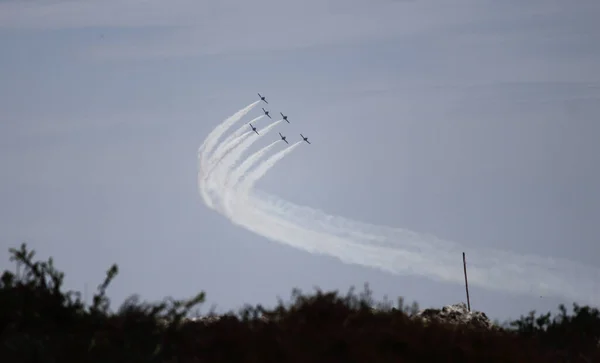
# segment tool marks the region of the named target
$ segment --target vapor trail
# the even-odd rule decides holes
[[[282,159],[300,145],[301,141],[295,143],[280,151],[261,163],[252,173],[248,175],[240,185],[238,189],[242,197],[246,197],[249,191],[259,179],[263,177],[276,163]]]
[[[249,131],[240,135],[223,147],[219,149],[215,150],[214,154],[209,160],[210,168],[208,171],[208,173],[212,172],[215,166],[220,163],[234,150],[243,142],[249,138],[255,132]]]
[[[225,191],[223,195],[224,205],[228,215],[232,215],[234,213],[234,209],[232,206],[232,197],[236,191],[235,187],[239,181],[240,177],[244,175],[247,171],[255,165],[257,161],[271,149],[282,140],[277,140],[257,151],[246,159],[245,161],[232,171],[225,185]]]
[[[257,105],[260,101],[256,101],[251,104],[247,106],[233,115],[227,119],[221,124],[214,129],[207,137],[203,143],[200,147],[198,152],[202,155],[201,162],[201,167],[205,165],[206,158],[208,157],[207,153],[211,153],[217,142],[220,137],[224,133],[232,126],[250,111],[253,107]]]
[[[272,148],[276,145],[281,142],[281,140],[277,140],[257,151],[246,159],[243,163],[238,166],[238,168],[234,169],[230,177],[231,182],[235,185],[241,177],[251,168],[256,164],[256,162]]]
[[[199,165],[198,166],[198,186],[201,197],[207,206],[212,209],[215,209],[215,201],[211,193],[211,189],[209,183],[210,170],[208,168],[208,160],[213,149],[222,135],[232,126],[255,107],[260,101],[255,101],[237,112],[225,120],[211,131],[198,150]]]
[[[265,117],[265,115],[261,115],[257,117],[248,122],[241,126],[233,133],[225,138],[224,140],[215,151],[215,154],[220,154],[221,151],[224,146],[228,146],[232,144],[233,144],[233,140],[238,140],[241,135],[245,134],[244,130],[248,130],[250,128],[249,124],[253,124],[257,122],[259,120]],[[249,132],[253,133],[253,131]]]
[[[358,252],[358,245],[379,249],[382,254],[386,254],[385,259],[378,255],[376,259],[370,260],[367,256],[362,260],[364,264],[397,274],[419,275],[446,282],[463,283],[462,271],[456,268],[458,256],[466,249],[469,262],[469,284],[495,290],[526,294],[567,297],[595,304],[599,296],[594,292],[597,287],[596,281],[600,276],[600,271],[596,268],[580,264],[564,259],[543,257],[532,255],[521,255],[496,249],[469,249],[452,242],[440,240],[432,236],[422,236],[406,230],[380,226],[369,225],[345,219],[346,227],[322,223],[316,219],[322,212],[310,211],[308,207],[289,207],[278,210],[275,203],[264,202],[264,194],[257,198],[252,195],[247,196],[250,213],[261,216],[263,223],[262,227],[269,229],[266,221],[274,221],[273,224],[278,224],[282,221],[325,236],[334,236],[357,245],[347,247],[346,253],[353,251]],[[326,238],[319,241],[323,244],[328,243]],[[369,226],[363,230],[358,226]],[[292,237],[288,233],[284,239]],[[293,204],[283,200],[281,203]],[[279,198],[271,196],[275,201]],[[359,256],[350,256],[355,259]]]
[[[369,224],[331,215],[309,207],[297,205],[266,193],[254,190],[255,183],[288,154],[296,148],[301,142],[292,145],[271,156],[252,171],[248,172],[265,153],[262,148],[236,167],[237,162],[257,137],[243,141],[233,146],[215,167],[215,171],[206,178],[199,180],[199,184],[210,184],[215,200],[224,207],[219,211],[233,223],[272,240],[314,253],[332,255],[345,262],[374,267],[396,274],[422,275],[435,280],[457,283],[464,282],[460,265],[460,254],[465,248],[457,243],[441,240],[433,236],[402,229]],[[473,286],[479,286],[490,289],[518,293],[552,295],[572,298],[589,303],[595,302],[595,280],[600,278],[600,270],[563,259],[554,259],[531,255],[521,255],[493,249],[467,249],[469,264],[469,283]],[[205,161],[220,156],[206,152],[199,156]]]
[[[279,124],[280,124],[282,120],[278,120],[273,122],[263,129],[260,136],[253,133],[252,131],[248,132],[249,136],[253,134],[255,136],[246,138],[234,148],[226,155],[222,159],[222,168],[220,168],[220,172],[217,177],[219,182],[226,182],[231,171],[237,164],[241,158],[244,152],[246,152],[252,145],[263,137],[269,134],[270,131]],[[218,155],[215,157],[219,157]]]
[[[229,145],[217,155],[218,151],[217,149],[209,160],[210,168],[206,170],[200,184],[200,189],[203,193],[203,197],[211,198],[209,205],[210,208],[216,210],[220,213],[224,213],[223,194],[224,181],[226,177],[227,168],[218,168],[219,165],[223,163],[227,155],[250,136],[250,132],[246,132],[246,133],[231,141]]]
[[[266,135],[276,126],[281,123],[282,120],[278,120],[273,122],[263,129],[260,136],[251,131],[247,133],[247,136],[238,145],[225,155],[215,155],[210,159],[219,158],[220,162],[215,166],[215,170],[210,182],[208,182],[217,198],[218,210],[222,213],[226,215],[231,211],[227,209],[226,198],[227,189],[231,183],[230,182],[230,174],[233,168],[237,165],[243,154],[245,152],[256,142]]]

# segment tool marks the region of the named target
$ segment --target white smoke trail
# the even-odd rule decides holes
[[[261,119],[265,117],[265,115],[261,115],[246,123],[241,126],[233,133],[225,138],[223,142],[217,147],[214,153],[216,155],[220,155],[224,148],[234,145],[234,140],[239,140],[243,134],[255,133],[252,131],[246,132],[244,131],[251,130],[250,124],[255,124]]]
[[[449,282],[461,283],[463,278],[461,271],[456,269],[456,256],[460,256],[464,248],[453,242],[440,240],[432,236],[422,235],[402,229],[371,225],[335,216],[328,216],[323,212],[306,207],[300,207],[274,197],[269,198],[279,203],[265,203],[266,199],[253,197],[250,193],[255,182],[268,172],[280,158],[272,158],[273,162],[266,161],[247,177],[245,185],[239,187],[240,199],[250,206],[246,209],[255,216],[261,215],[262,225],[254,227],[270,230],[272,226],[265,221],[271,221],[275,225],[281,225],[282,221],[320,235],[322,245],[326,244],[329,236],[337,237],[331,243],[339,243],[340,239],[350,243],[345,250],[347,254],[360,246],[364,248],[380,248],[387,259],[381,259],[382,255],[372,254],[373,260],[363,255],[362,264],[399,274],[414,274]],[[469,280],[472,285],[497,290],[528,294],[553,295],[574,298],[589,302],[596,302],[599,297],[595,294],[596,280],[600,275],[600,270],[564,259],[553,259],[530,255],[519,255],[495,249],[479,249],[469,251]],[[277,236],[279,242],[288,243],[292,235],[285,234]],[[348,256],[335,255],[344,261],[349,262]],[[359,256],[351,256],[355,261]]]
[[[224,142],[226,143],[236,137],[243,133],[244,131],[245,130],[250,128],[250,124],[258,124],[258,121],[264,118],[266,116],[263,114],[251,120],[243,125],[237,130],[229,136],[226,138]]]
[[[261,132],[261,136],[254,134],[254,136],[245,138],[230,152],[222,157],[216,156],[221,158],[221,166],[216,174],[216,180],[220,183],[227,183],[232,169],[237,165],[243,154],[246,151],[263,136],[265,136],[276,126],[282,121],[278,120],[265,127]],[[251,131],[248,135],[253,134]]]
[[[244,175],[259,159],[282,140],[277,140],[257,151],[246,159],[245,161],[232,171],[225,185],[225,190],[223,195],[224,205],[227,212],[227,215],[232,216],[235,211],[234,205],[235,201],[236,190],[235,186],[238,184],[240,177]]]
[[[220,162],[214,166],[214,173],[208,179],[206,184],[210,186],[210,189],[217,200],[212,203],[219,212],[228,216],[231,210],[227,208],[226,195],[228,189],[231,170],[236,166],[246,150],[247,150],[257,141],[266,135],[275,127],[283,121],[281,119],[270,124],[262,130],[260,136],[251,131],[244,134],[241,142],[233,149],[225,155],[213,155],[210,160],[217,158]]]
[[[232,126],[237,122],[257,105],[261,101],[256,101],[251,104],[247,106],[233,115],[227,119],[221,124],[216,127],[207,137],[203,143],[200,147],[198,151],[199,155],[201,155],[201,162],[200,167],[205,166],[208,155],[212,151],[220,137]]]
[[[254,131],[243,131],[250,125],[243,125],[235,132],[231,135],[225,138],[217,147],[213,153],[213,157],[210,158],[209,166],[207,171],[207,175],[211,172],[215,165],[221,162],[224,157],[244,140],[254,134]],[[251,123],[263,117],[263,115],[254,119],[249,123]]]
[[[245,152],[257,141],[268,135],[271,130],[282,122],[282,120],[278,120],[273,122],[260,131],[260,136],[250,132],[250,134],[254,134],[253,137],[244,139],[235,149],[224,157],[222,162],[224,165],[223,169],[226,173],[230,172],[232,168],[236,166],[243,154]]]
[[[397,274],[422,275],[436,280],[463,283],[462,269],[456,267],[462,248],[459,244],[406,230],[368,224],[330,215],[318,210],[296,205],[265,193],[254,193],[254,185],[271,168],[301,142],[295,144],[273,155],[240,180],[259,158],[256,153],[234,170],[237,161],[249,146],[242,142],[217,166],[218,172],[210,175],[228,181],[223,188],[217,188],[217,197],[230,213],[223,213],[231,222],[272,240],[311,252],[334,256],[345,262],[374,267]],[[471,285],[498,290],[529,294],[540,294],[560,296],[591,302],[598,298],[594,293],[595,282],[600,276],[599,269],[580,265],[564,259],[553,259],[536,256],[525,256],[498,250],[480,249],[467,251],[469,258],[469,281]]]
[[[301,140],[280,151],[261,163],[254,171],[245,178],[243,182],[240,183],[238,188],[241,197],[246,197],[249,191],[259,179],[263,177],[275,164],[298,147],[301,143]]]
[[[244,203],[247,199],[247,191],[250,185],[251,185],[263,175],[273,165],[298,146],[299,142],[280,151],[272,156],[261,164],[249,175],[240,182],[239,179],[247,170],[253,166],[265,152],[277,143],[274,143],[259,151],[250,157],[232,173],[231,184],[227,185],[228,189],[225,194],[227,199],[225,204],[228,206],[228,210],[233,211],[235,206],[235,209],[240,210],[241,205],[236,203],[238,202]],[[238,200],[232,200],[232,196],[236,196]],[[234,217],[232,213],[230,216]],[[276,142],[282,141],[281,139]]]
[[[238,136],[238,137],[233,140],[229,142],[229,144],[219,150],[214,151],[214,156],[209,159],[210,168],[207,173],[208,175],[214,170],[215,166],[222,162],[227,156],[243,142],[249,138],[254,132],[250,131]]]
[[[253,165],[264,155],[272,148],[279,143],[283,141],[277,140],[270,144],[260,149],[250,156],[241,164],[240,164],[238,168],[234,169],[230,177],[230,181],[233,185],[237,184],[241,176],[243,176]]]
[[[211,186],[209,182],[210,171],[208,163],[209,161],[210,155],[221,136],[232,126],[255,107],[260,101],[256,101],[237,112],[225,120],[212,131],[209,134],[198,150],[198,157],[199,161],[198,170],[198,185],[200,194],[205,204],[211,209],[215,209],[215,201],[211,193]]]
[[[380,249],[381,254],[387,254],[388,260],[375,259],[371,261],[366,257],[362,260],[364,264],[398,274],[414,274],[449,282],[462,283],[463,276],[460,269],[456,269],[457,260],[464,248],[454,243],[433,239],[428,237],[414,238],[413,233],[386,227],[377,227],[379,235],[376,242],[371,237],[361,238],[350,229],[359,227],[349,227],[350,231],[346,231],[321,223],[311,223],[318,213],[308,213],[303,216],[290,209],[279,211],[272,205],[264,209],[265,201],[251,196],[246,196],[249,200],[251,214],[262,216],[263,223],[261,227],[269,228],[264,220],[282,220],[306,230],[310,230],[325,236],[334,236],[353,243]],[[469,283],[473,286],[479,286],[494,290],[528,294],[552,295],[573,298],[590,303],[596,303],[598,299],[595,289],[600,272],[597,268],[581,265],[568,260],[547,258],[531,255],[519,255],[495,249],[466,250],[469,260]],[[348,245],[347,252],[358,247]],[[371,229],[365,233],[376,233]],[[319,242],[328,243],[325,238]]]

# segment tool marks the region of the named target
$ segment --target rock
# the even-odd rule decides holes
[[[423,320],[425,322],[435,321],[457,325],[468,325],[468,326],[480,329],[499,330],[500,328],[492,323],[485,313],[476,311],[468,311],[466,304],[461,303],[445,306],[441,309],[427,309],[420,311],[412,317]]]

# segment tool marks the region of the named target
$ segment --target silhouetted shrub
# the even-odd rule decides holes
[[[563,305],[559,307],[561,314],[552,320],[549,313],[536,318],[534,311],[502,329],[485,329],[461,323],[456,317],[460,310],[449,310],[452,322],[436,319],[423,323],[416,303],[409,307],[399,298],[395,308],[389,301],[375,302],[367,284],[362,294],[356,295],[353,288],[345,295],[317,290],[314,295],[304,295],[297,289],[292,290],[292,301],[287,304],[280,300],[278,306],[270,310],[260,306],[246,306],[237,313],[198,318],[189,317],[193,308],[205,300],[204,292],[189,300],[166,299],[159,303],[141,302],[138,296],[131,296],[114,312],[110,311],[110,302],[106,295],[106,289],[119,272],[116,264],[109,268],[89,307],[84,306],[79,293],[61,291],[64,274],[56,270],[51,259],[45,262],[33,262],[34,253],[23,244],[19,249],[10,249],[11,259],[23,267],[23,273],[15,274],[6,270],[0,280],[0,321],[2,328],[0,358],[4,362],[270,362],[529,362],[600,362],[600,319],[598,310],[574,305],[574,315],[569,317]]]
[[[520,336],[530,338],[535,338],[542,344],[547,347],[563,351],[570,355],[575,354],[589,354],[598,350],[600,343],[600,313],[598,309],[587,307],[581,307],[574,302],[573,307],[574,316],[569,316],[564,305],[559,305],[560,315],[553,318],[550,312],[536,317],[535,311],[531,311],[527,317],[522,316],[520,319],[509,324],[516,329]]]

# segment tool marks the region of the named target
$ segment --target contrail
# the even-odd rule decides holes
[[[277,140],[257,151],[246,159],[238,168],[234,169],[233,173],[231,174],[230,179],[235,185],[239,181],[240,177],[244,175],[250,168],[256,164],[256,162],[272,148],[282,140]]]
[[[201,160],[201,167],[205,166],[207,154],[211,153],[217,142],[220,137],[224,133],[257,105],[261,101],[256,101],[236,113],[227,119],[221,124],[214,129],[207,137],[203,143],[200,147],[198,151],[199,154],[202,155]]]
[[[230,141],[232,144],[234,139],[238,139],[241,135],[246,133],[243,131],[250,129],[250,128],[249,124],[253,124],[258,122],[261,119],[265,117],[265,115],[261,115],[257,117],[248,122],[241,126],[232,134],[226,137],[220,146],[226,146],[230,145]],[[220,153],[222,148],[220,150],[219,146],[215,151],[215,155]],[[255,133],[252,130],[251,133]]]
[[[209,185],[215,201],[222,206],[218,211],[233,223],[272,240],[314,253],[330,255],[336,257],[342,261],[376,268],[396,274],[420,275],[436,280],[463,284],[463,278],[459,255],[466,249],[459,244],[409,230],[368,224],[329,214],[309,207],[296,205],[282,199],[254,189],[255,183],[302,142],[298,142],[276,153],[253,169],[249,171],[275,143],[256,152],[236,167],[238,161],[242,155],[258,138],[250,138],[235,144],[222,156],[202,150],[198,158],[207,161],[222,157],[212,173],[205,178],[199,178],[200,190]],[[531,255],[520,255],[504,251],[482,248],[474,250],[466,250],[469,257],[469,281],[472,286],[479,286],[490,289],[515,293],[553,295],[594,303],[599,298],[594,292],[596,280],[600,279],[600,270],[564,259],[554,259]],[[230,122],[232,116],[215,129],[209,136],[217,140],[234,122]],[[210,208],[210,201],[202,194],[204,200]]]
[[[227,178],[232,169],[235,167],[241,158],[244,152],[248,150],[255,142],[262,138],[258,135],[253,135],[257,137],[249,137],[245,138],[234,148],[228,154],[224,155],[221,159],[221,163],[219,163],[223,166],[219,168],[219,172],[217,178],[218,182],[226,182],[228,178]],[[261,136],[267,135],[273,128],[283,121],[281,119],[270,124],[262,130]],[[249,136],[254,133],[253,132],[249,132]],[[217,155],[216,157],[221,157]]]
[[[264,209],[264,200],[247,196],[250,211],[255,215],[261,215],[264,220],[281,220],[325,236],[334,236],[364,247],[372,247],[387,255],[385,260],[378,254],[376,259],[370,261],[366,255],[362,260],[364,264],[397,274],[419,275],[441,281],[463,283],[462,271],[456,268],[457,258],[464,249],[460,245],[446,241],[442,241],[429,236],[415,237],[413,232],[393,228],[376,226],[362,231],[356,226],[352,227],[352,221],[346,220],[349,225],[345,231],[341,227],[315,222],[321,212],[304,211],[304,215],[290,208],[277,211],[273,204]],[[521,255],[494,249],[469,250],[469,281],[472,286],[479,286],[494,290],[528,294],[552,295],[573,298],[595,304],[599,297],[594,292],[600,271],[596,268],[579,264],[568,260],[547,258],[531,255]],[[348,245],[346,252],[354,251],[359,254],[357,246]],[[279,237],[285,240],[294,236],[287,234]],[[326,238],[319,241],[323,244],[328,243]],[[378,239],[370,238],[377,233]],[[262,227],[269,228],[264,221]],[[361,238],[363,231],[367,237]],[[358,230],[359,234],[351,233]]]
[[[224,158],[226,157],[243,142],[249,138],[253,133],[251,130],[240,135],[223,147],[218,149],[214,151],[214,156],[209,159],[210,168],[207,172],[208,175],[213,171],[215,166],[223,161]]]
[[[300,145],[302,141],[299,141],[273,155],[258,166],[252,173],[248,175],[240,185],[239,190],[242,196],[247,196],[248,192],[260,178],[262,178],[276,163],[282,159]]]
[[[221,148],[221,152],[215,151],[212,156],[207,160],[211,167],[204,174],[200,189],[204,192],[203,196],[213,196],[209,205],[209,207],[218,211],[219,213],[226,214],[224,202],[225,185],[228,171],[233,167],[237,161],[241,157],[239,149],[245,149],[246,145],[250,145],[257,140],[254,138],[249,138],[253,132],[246,132],[238,137],[234,140],[229,142],[228,148]],[[230,163],[232,157],[231,153],[236,151],[235,159]]]
[[[230,213],[234,210],[233,206],[243,198],[243,201],[247,200],[247,194],[248,186],[251,185],[263,175],[277,162],[299,145],[299,142],[286,148],[273,155],[259,166],[241,182],[239,180],[240,176],[255,164],[259,156],[263,154],[268,150],[261,150],[248,158],[239,168],[235,170],[232,178],[233,184],[228,184],[227,186],[229,190],[225,193],[225,204]],[[269,148],[282,140],[279,140],[267,147]],[[232,196],[236,196],[237,200],[232,200]],[[263,152],[259,155],[255,155],[261,152]],[[234,217],[231,213],[230,216]]]
[[[198,170],[198,185],[200,194],[207,207],[214,209],[216,208],[214,199],[212,198],[210,193],[212,189],[209,183],[211,171],[208,164],[210,155],[221,136],[231,127],[255,107],[260,101],[255,101],[237,112],[225,120],[212,131],[209,134],[198,150],[198,157],[199,161]]]
[[[236,185],[238,184],[240,177],[244,175],[250,168],[255,165],[257,161],[271,149],[278,144],[282,140],[277,140],[263,148],[257,151],[246,159],[246,160],[235,169],[231,173],[225,185],[225,190],[223,195],[224,205],[227,211],[228,216],[234,214],[234,209],[232,205],[232,201],[236,191]]]
[[[257,135],[252,131],[248,132],[251,134],[254,134],[254,136],[250,138],[245,139],[224,158],[223,163],[230,166],[229,169],[237,164],[244,153],[257,141],[261,139],[261,137],[265,136],[275,127],[282,122],[282,120],[278,120],[273,122],[263,129],[261,131],[261,136]]]
[[[244,152],[263,136],[267,135],[273,128],[282,122],[282,120],[278,120],[273,122],[263,129],[260,136],[251,131],[243,135],[247,135],[238,145],[225,155],[215,155],[210,159],[219,158],[219,163],[214,166],[215,170],[214,173],[209,176],[207,183],[210,187],[210,188],[217,196],[218,201],[212,204],[218,204],[218,211],[226,215],[231,211],[227,209],[226,198],[227,187],[230,185],[229,176],[232,170],[238,163]]]

